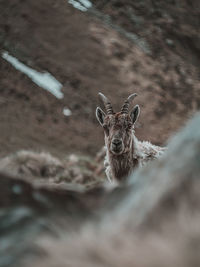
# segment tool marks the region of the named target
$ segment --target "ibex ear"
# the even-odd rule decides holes
[[[104,123],[104,119],[106,115],[105,114],[101,108],[97,107],[96,112],[96,117],[99,122],[102,127]]]
[[[139,105],[136,105],[131,112],[130,115],[133,125],[134,124],[139,116],[140,112],[140,110]]]

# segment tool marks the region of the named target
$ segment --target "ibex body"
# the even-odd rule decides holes
[[[139,105],[135,106],[130,113],[128,112],[130,104],[137,94],[133,94],[129,96],[122,107],[121,111],[117,113],[114,113],[110,101],[103,94],[99,93],[100,96],[104,103],[106,110],[105,114],[101,108],[97,107],[96,112],[96,116],[99,122],[104,130],[105,137],[106,155],[105,160],[106,174],[109,180],[123,181],[137,166],[142,166],[150,160],[157,158],[162,155],[166,148],[153,145],[149,142],[142,142],[137,139],[135,135],[134,129],[134,125],[139,115],[140,111]]]

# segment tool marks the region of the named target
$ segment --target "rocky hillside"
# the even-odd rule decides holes
[[[103,144],[103,134],[95,118],[95,109],[99,102],[96,94],[101,91],[111,98],[115,108],[119,109],[124,99],[132,92],[137,92],[139,96],[135,101],[141,105],[141,115],[137,125],[136,134],[140,139],[146,139],[158,144],[162,144],[200,107],[199,62],[199,25],[199,1],[128,1],[92,1],[92,7],[86,12],[78,10],[66,1],[42,0],[43,1],[0,0],[0,49],[1,53],[6,51],[28,66],[40,72],[47,71],[53,75],[62,85],[63,99],[58,99],[34,83],[29,77],[13,67],[10,63],[0,57],[0,114],[1,134],[0,139],[1,155],[21,149],[46,150],[56,155],[66,156],[69,152],[94,155]],[[63,108],[69,108],[72,114],[68,117],[63,114]]]

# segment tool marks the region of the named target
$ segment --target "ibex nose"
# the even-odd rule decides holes
[[[122,142],[120,139],[114,139],[112,142],[113,145],[117,146],[121,146]]]

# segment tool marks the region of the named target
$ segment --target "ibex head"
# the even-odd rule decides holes
[[[96,112],[96,116],[101,126],[103,127],[105,135],[105,142],[108,149],[111,153],[115,155],[120,155],[129,152],[131,148],[132,142],[132,129],[139,115],[140,109],[138,105],[135,106],[129,114],[129,106],[134,98],[138,95],[136,94],[131,94],[124,103],[120,112],[114,113],[112,106],[108,98],[101,93],[99,95],[105,106],[106,114],[101,108],[97,107]]]

